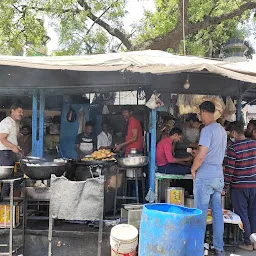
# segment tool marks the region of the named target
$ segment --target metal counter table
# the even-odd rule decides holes
[[[23,252],[24,250],[24,229],[25,231],[24,222],[24,216],[23,219],[23,241],[21,245],[15,249],[13,249],[13,219],[14,215],[13,211],[14,201],[14,182],[23,180],[23,176],[18,176],[20,177],[15,177],[7,179],[4,179],[0,180],[0,182],[10,184],[10,197],[9,195],[10,203],[10,220],[9,239],[9,245],[2,245],[2,247],[9,247],[9,252],[4,252],[0,253],[0,255],[8,255],[10,256],[17,252],[19,249],[23,248]]]

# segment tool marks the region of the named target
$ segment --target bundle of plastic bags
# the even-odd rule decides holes
[[[196,113],[197,111],[197,106],[194,105],[193,100],[194,95],[188,95],[180,94],[178,97],[177,101],[177,105],[179,109],[179,114],[182,115],[188,114],[191,113]]]
[[[223,115],[224,119],[231,122],[236,120],[236,107],[232,99],[228,96],[226,99],[226,107],[225,107]]]
[[[180,115],[184,115],[190,113],[195,113],[199,114],[200,112],[199,106],[202,102],[206,101],[210,101],[214,103],[216,110],[214,114],[215,120],[216,120],[222,116],[226,107],[224,102],[222,98],[218,96],[204,95],[185,95],[181,94],[178,98],[177,104],[179,108],[179,111]]]

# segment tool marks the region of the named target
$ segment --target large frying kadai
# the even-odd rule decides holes
[[[66,171],[66,163],[43,162],[42,162],[40,163],[31,164],[27,163],[21,163],[21,169],[24,173],[26,175],[31,179],[36,180],[42,180],[49,179],[51,178],[51,174],[54,174],[59,177],[60,176]]]

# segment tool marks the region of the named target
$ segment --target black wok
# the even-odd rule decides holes
[[[43,158],[28,156],[28,157],[20,159],[20,163],[23,164],[23,163],[25,164],[29,163],[34,164],[40,163],[39,164],[43,162],[47,162],[47,160]]]
[[[37,163],[31,163],[33,164],[26,163],[22,162],[24,163],[21,163],[21,169],[25,175],[27,175],[30,179],[37,180],[42,180],[49,179],[51,178],[51,174],[55,174],[57,176],[61,176],[66,170],[66,163],[43,162]]]

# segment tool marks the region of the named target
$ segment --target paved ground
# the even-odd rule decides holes
[[[225,249],[226,253],[226,256],[232,256],[230,255],[235,256],[255,256],[256,254],[256,250],[255,250],[251,252],[239,249],[238,247],[234,253],[232,248],[227,248]]]

